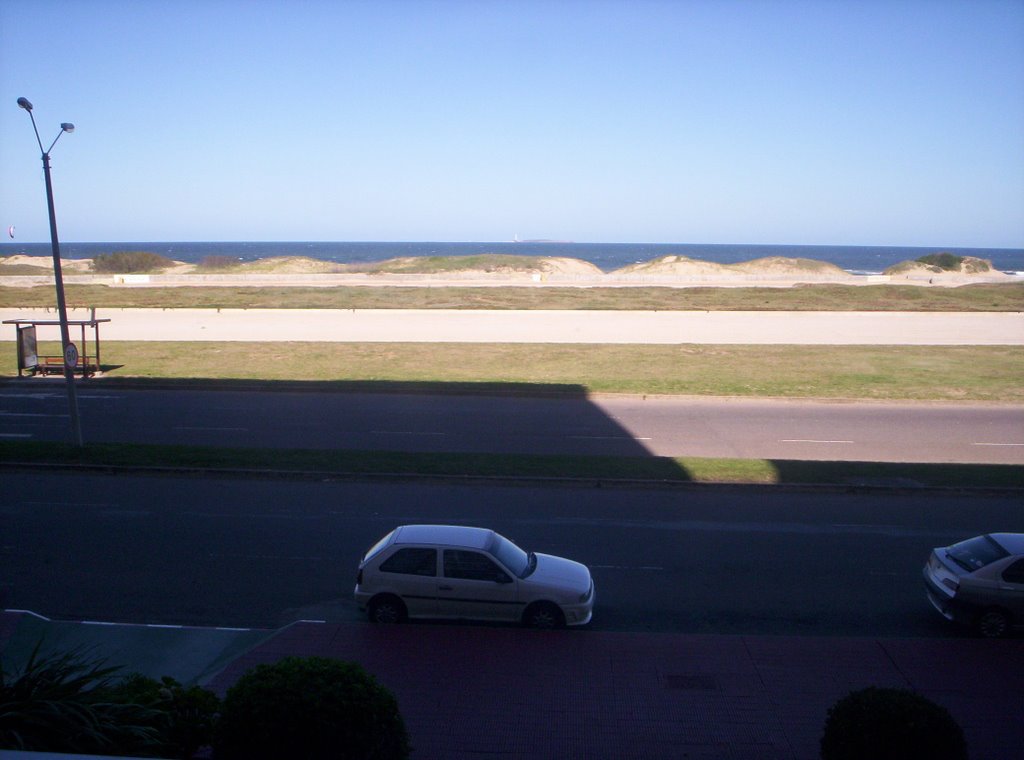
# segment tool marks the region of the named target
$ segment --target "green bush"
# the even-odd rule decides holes
[[[261,665],[246,673],[226,694],[214,743],[214,757],[221,760],[297,757],[310,759],[323,758],[388,760],[409,757],[408,736],[394,696],[357,664],[319,657],[288,657],[272,665]]]
[[[836,702],[829,710],[821,743],[821,760],[907,760],[911,758],[927,758],[931,760],[967,760],[966,742],[962,730],[946,709],[911,691],[902,689],[870,687],[850,694]]]
[[[93,271],[101,273],[141,273],[157,271],[172,266],[174,262],[163,256],[155,253],[143,251],[124,251],[97,255],[93,258]]]
[[[215,694],[198,686],[184,687],[175,679],[165,676],[159,681],[137,674],[132,674],[114,688],[113,700],[146,707],[159,712],[155,725],[160,735],[160,757],[192,758],[199,749],[212,743],[215,723],[220,706],[220,700]]]
[[[0,748],[30,751],[138,756],[156,754],[161,751],[161,739],[157,728],[160,712],[141,705],[119,701],[115,697],[115,676],[119,667],[109,667],[101,660],[89,658],[79,652],[40,655],[41,643],[36,646],[27,663],[19,672],[0,671]]]
[[[230,269],[238,267],[241,262],[236,258],[223,255],[210,255],[204,257],[198,264],[198,269],[211,270],[219,270]]]
[[[916,259],[916,261],[945,271],[959,271],[964,258],[947,252],[927,255]]]

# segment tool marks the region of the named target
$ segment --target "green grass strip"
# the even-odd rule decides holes
[[[42,463],[61,466],[78,465],[123,468],[178,468],[203,471],[244,470],[327,475],[410,475],[515,478],[565,478],[608,481],[642,480],[675,483],[729,483],[779,485],[824,484],[843,486],[882,486],[988,488],[1024,488],[1024,466],[949,464],[923,464],[641,457],[564,456],[316,450],[285,450],[130,444],[88,444],[81,449],[64,443],[0,441],[0,461],[7,463]]]
[[[292,390],[404,390],[410,392],[485,392],[578,395],[598,392],[614,393],[883,400],[984,401],[1017,404],[1024,402],[1024,346],[998,346],[585,345],[574,344],[365,343],[133,342],[103,342],[102,358],[106,374],[98,383],[113,384],[123,378],[202,384],[216,381],[227,386],[253,381],[264,385],[285,384]],[[14,341],[0,342],[0,377],[17,375]],[[57,344],[40,343],[40,353],[60,354]]]
[[[201,287],[195,286],[130,288],[101,285],[67,285],[65,289],[68,307],[129,308],[397,309],[489,309],[512,310],[553,309],[632,310],[665,310],[908,311],[1024,311],[1024,283],[965,285],[957,288],[890,285],[806,285],[788,288],[741,287],[733,288],[605,287],[583,288],[561,287],[345,287]],[[29,287],[0,287],[0,307],[54,307],[53,285]]]

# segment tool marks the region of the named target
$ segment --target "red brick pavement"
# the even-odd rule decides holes
[[[1011,760],[1024,756],[1024,648],[1020,640],[816,638],[616,633],[581,630],[546,632],[458,625],[409,625],[390,628],[361,624],[334,625],[302,622],[289,627],[229,665],[209,684],[222,694],[249,667],[290,655],[321,655],[359,662],[397,697],[418,758],[710,758],[810,760],[819,756],[819,742],[828,707],[849,691],[873,685],[912,688],[948,708],[966,732],[973,760]]]

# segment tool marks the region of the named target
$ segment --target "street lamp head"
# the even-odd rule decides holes
[[[51,144],[49,149],[44,149],[36,125],[32,112],[33,107],[30,101],[23,97],[17,99],[18,106],[25,109],[29,114],[40,149],[43,155],[44,161],[48,161],[48,154],[62,134],[66,132],[69,133],[73,132],[75,128],[72,123],[60,123],[61,130]]]

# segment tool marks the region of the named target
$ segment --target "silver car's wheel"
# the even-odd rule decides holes
[[[371,622],[382,624],[396,624],[404,621],[406,614],[406,610],[402,601],[396,597],[392,596],[381,596],[373,599],[368,606],[368,616]]]
[[[556,605],[545,602],[540,602],[529,607],[524,614],[524,622],[527,626],[538,629],[545,629],[547,630],[564,627],[565,623],[564,616],[561,611]]]
[[[1010,620],[1006,613],[1000,610],[992,609],[984,612],[979,618],[977,622],[977,627],[979,632],[983,637],[990,638],[1001,638],[1008,634],[1010,627]]]

